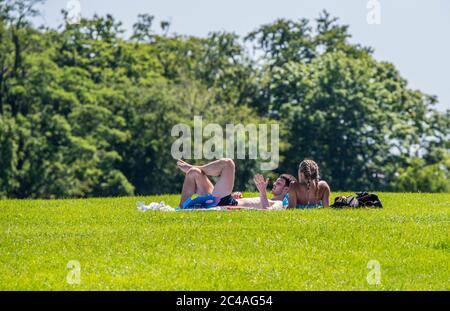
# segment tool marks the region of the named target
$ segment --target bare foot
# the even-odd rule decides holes
[[[177,162],[177,166],[179,169],[185,173],[187,173],[193,166],[181,160],[178,160]]]

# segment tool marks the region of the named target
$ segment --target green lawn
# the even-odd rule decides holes
[[[136,201],[165,201],[173,206],[177,204],[177,196],[53,201],[0,201],[0,290],[450,290],[450,194],[399,194],[383,193],[379,195],[385,205],[385,209],[333,210],[301,210],[272,212],[250,211],[220,212],[137,212]],[[65,279],[70,271],[66,266],[73,259],[81,264],[80,285],[69,285]],[[370,270],[367,266],[371,259],[380,263],[381,285],[369,285],[366,278]]]

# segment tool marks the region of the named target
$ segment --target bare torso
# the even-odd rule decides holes
[[[261,203],[261,199],[258,197],[254,197],[252,198],[243,198],[237,199],[239,208],[240,207],[251,208],[257,209],[261,209],[262,208]],[[272,208],[282,208],[282,201],[268,200],[269,202],[269,206]]]
[[[330,189],[328,185],[325,181],[319,181],[318,186],[311,185],[309,189],[305,183],[297,183],[293,186],[295,191],[295,197],[296,205],[322,205],[328,208],[329,204]],[[289,192],[290,199],[293,194],[293,190]]]

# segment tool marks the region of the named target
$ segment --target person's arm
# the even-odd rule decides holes
[[[282,209],[286,209],[285,205],[284,207],[283,205],[283,201],[276,201],[270,204],[273,204],[270,207],[270,208],[275,210]]]
[[[268,183],[268,179],[265,179],[262,175],[258,174],[254,177],[254,181],[257,188],[259,192],[261,208],[265,209],[269,208],[270,205],[267,196],[267,191],[266,191]]]
[[[288,209],[292,209],[297,207],[297,192],[298,184],[297,182],[293,182],[290,184],[289,191],[288,207]]]
[[[328,208],[330,205],[330,197],[331,191],[329,185],[325,182],[322,183],[323,191],[322,200],[323,206],[324,208]]]

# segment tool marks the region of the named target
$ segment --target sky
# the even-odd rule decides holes
[[[352,36],[351,42],[358,43],[375,49],[375,59],[392,62],[408,82],[409,88],[418,89],[427,94],[437,96],[439,101],[437,108],[441,110],[450,109],[450,0],[280,0],[123,0],[70,0],[80,2],[82,17],[91,17],[96,13],[102,15],[109,13],[122,22],[125,30],[130,33],[139,13],[147,13],[155,16],[157,22],[168,19],[171,23],[170,32],[187,35],[204,36],[213,31],[229,31],[244,36],[261,25],[273,22],[279,18],[299,19],[303,18],[316,19],[323,8],[340,19],[340,23],[349,25]],[[48,0],[41,8],[42,16],[36,19],[35,23],[55,27],[62,24],[61,10],[66,8],[68,0]],[[368,23],[368,14],[373,11],[367,6],[371,2],[379,3],[380,13],[379,23]]]

